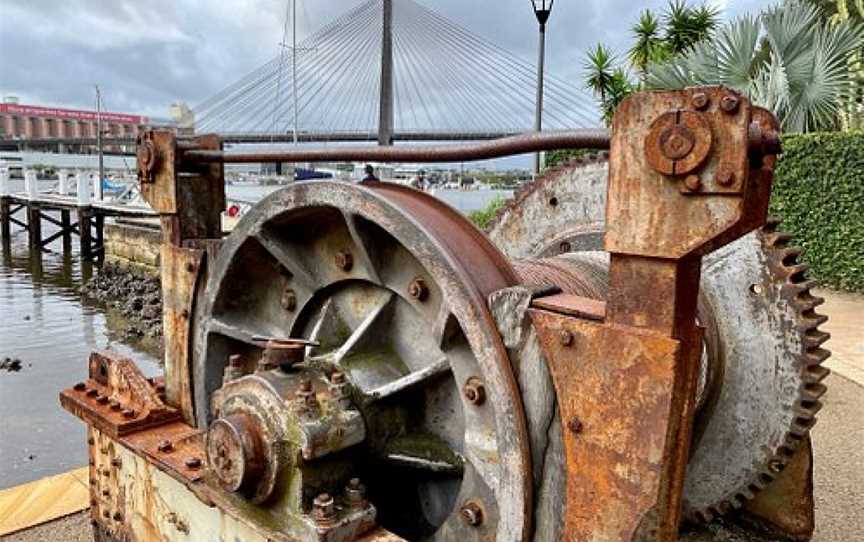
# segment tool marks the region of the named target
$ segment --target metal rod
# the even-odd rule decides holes
[[[542,128],[543,102],[544,94],[544,79],[545,57],[545,23],[540,23],[539,28],[538,65],[537,84],[536,108],[535,115],[535,131],[540,132]],[[537,152],[534,157],[534,171],[535,175],[540,173],[541,165],[541,153]]]
[[[484,142],[454,145],[378,146],[305,149],[282,151],[233,152],[194,150],[182,153],[181,160],[191,163],[264,163],[280,161],[297,162],[366,161],[440,163],[484,160],[547,150],[574,149],[609,149],[610,137],[608,130],[595,129],[560,132],[531,133]]]

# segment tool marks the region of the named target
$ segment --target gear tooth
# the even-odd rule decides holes
[[[799,327],[804,330],[814,329],[828,321],[828,317],[824,315],[815,312],[813,309],[801,311],[801,320]]]
[[[792,266],[796,265],[803,252],[802,248],[795,246],[791,246],[785,248],[781,250],[780,256],[782,263],[786,266]]]
[[[805,362],[808,369],[812,368],[819,367],[821,363],[828,359],[831,355],[831,351],[821,348],[808,349],[808,350],[804,355]],[[818,377],[818,372],[813,374]],[[826,373],[823,378],[828,375]]]
[[[820,411],[823,405],[822,401],[801,401],[799,405],[796,408],[796,412],[804,416],[808,416],[814,418],[816,414]]]
[[[820,383],[806,383],[799,392],[804,399],[812,401],[816,401],[822,397],[827,390],[826,386]]]
[[[768,238],[769,245],[782,248],[787,246],[792,240],[792,236],[787,233],[778,231],[774,231],[769,233]]]
[[[794,303],[800,312],[805,312],[812,311],[817,307],[825,303],[825,299],[821,297],[812,295],[808,289],[798,294],[795,298]]]
[[[805,368],[805,376],[809,382],[817,383],[822,381],[826,378],[831,374],[830,370],[820,365],[813,365]]]
[[[787,273],[788,279],[796,283],[803,283],[807,281],[806,275],[810,268],[809,264],[803,263],[799,263],[794,265],[787,267]]]
[[[814,349],[819,347],[831,338],[830,333],[824,332],[818,329],[810,329],[805,332],[804,337],[805,347],[808,349]]]

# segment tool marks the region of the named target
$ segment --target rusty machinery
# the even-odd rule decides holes
[[[143,195],[161,216],[165,346],[165,378],[145,379],[131,361],[103,351],[90,356],[90,379],[60,393],[63,405],[88,423],[92,516],[100,540],[384,541],[389,540],[603,541],[676,540],[682,518],[702,522],[737,507],[792,538],[807,539],[813,529],[811,460],[808,434],[824,388],[816,304],[784,238],[765,220],[779,133],[775,118],[726,88],[636,94],[621,105],[611,130],[526,135],[487,143],[441,147],[336,148],[263,153],[223,152],[218,136],[179,139],[167,132],[148,132],[139,139],[139,179]],[[575,190],[548,178],[527,191],[498,219],[489,239],[458,213],[425,193],[387,183],[308,182],[277,191],[257,204],[223,240],[220,219],[224,204],[223,164],[237,162],[361,160],[448,162],[577,147],[610,148],[609,167]]]

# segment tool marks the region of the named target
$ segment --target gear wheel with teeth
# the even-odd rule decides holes
[[[777,476],[810,432],[826,389],[822,382],[829,372],[822,364],[830,352],[820,347],[830,336],[817,328],[827,319],[815,310],[824,301],[810,293],[815,283],[806,278],[807,266],[798,262],[801,250],[791,245],[791,237],[779,231],[779,220],[769,220],[766,226],[707,256],[703,262],[699,317],[706,331],[693,441],[684,492],[684,514],[689,520],[705,522],[741,506]],[[523,188],[498,214],[488,232],[493,241],[511,258],[546,258],[559,271],[571,264],[574,275],[583,274],[586,267],[595,266],[602,248],[608,168],[605,154],[550,169],[533,183]]]

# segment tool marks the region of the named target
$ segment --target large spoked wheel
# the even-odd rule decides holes
[[[528,442],[519,391],[504,347],[486,303],[488,293],[519,283],[514,270],[497,249],[458,213],[423,193],[390,184],[356,185],[332,182],[301,183],[271,195],[246,215],[226,241],[212,267],[206,294],[196,311],[193,378],[196,415],[201,428],[210,422],[210,397],[221,384],[226,363],[232,354],[254,355],[260,344],[253,336],[306,338],[321,344],[308,351],[307,363],[331,365],[346,374],[354,389],[353,400],[366,422],[366,441],[347,451],[353,468],[364,478],[382,525],[410,539],[449,540],[513,540],[527,537],[532,484]]]

